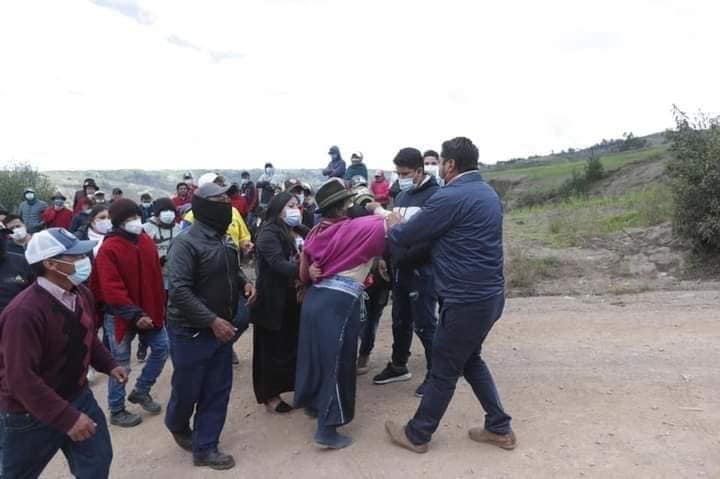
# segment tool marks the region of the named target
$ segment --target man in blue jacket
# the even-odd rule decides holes
[[[376,384],[384,384],[411,379],[411,374],[407,367],[414,330],[421,342],[425,350],[427,369],[423,383],[419,385],[415,393],[417,397],[422,397],[432,365],[432,344],[436,328],[437,295],[435,289],[431,258],[431,243],[427,241],[404,245],[391,242],[391,255],[394,274],[392,283],[393,287],[392,327],[393,338],[392,358],[385,369],[372,380]],[[424,171],[423,157],[420,151],[414,148],[403,148],[394,159],[400,192],[395,201],[394,211],[406,221],[414,217],[439,189],[436,179]]]
[[[511,427],[511,417],[504,411],[490,371],[481,357],[481,348],[493,325],[501,316],[505,302],[503,269],[502,210],[500,201],[493,189],[483,181],[478,169],[478,149],[469,139],[460,137],[443,143],[440,173],[447,184],[427,201],[421,211],[404,223],[399,215],[391,215],[388,220],[390,241],[407,248],[418,243],[432,242],[432,259],[436,288],[442,304],[441,315],[433,345],[433,362],[429,380],[420,405],[414,417],[405,426],[394,421],[386,421],[386,430],[396,444],[417,453],[424,453],[453,396],[458,378],[464,375],[486,413],[484,427],[469,429],[470,438],[478,442],[488,443],[508,450],[516,447],[516,439]]]
[[[330,161],[327,167],[323,171],[323,175],[329,178],[338,178],[343,179],[346,172],[346,162],[343,160],[338,146],[333,146],[329,149],[328,153],[330,156]]]

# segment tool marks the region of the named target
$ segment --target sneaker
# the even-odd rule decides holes
[[[192,430],[187,430],[189,431],[179,433],[175,432],[171,432],[172,435],[177,445],[184,450],[189,451],[187,452],[192,452]]]
[[[517,445],[516,437],[513,431],[511,431],[507,434],[501,435],[490,432],[481,427],[469,429],[469,435],[472,440],[477,442],[490,444],[506,450],[513,450]]]
[[[111,413],[111,417],[110,421],[112,425],[128,428],[138,426],[142,421],[142,417],[138,415],[131,413],[124,409],[119,411]]]
[[[427,389],[428,383],[428,379],[424,380],[422,384],[419,385],[415,392],[415,396],[419,398],[423,398],[426,387]]]
[[[149,413],[154,414],[159,414],[162,410],[162,406],[158,403],[153,400],[149,393],[141,393],[134,389],[127,399],[131,403],[140,405],[143,409]]]
[[[233,351],[232,354],[232,364],[235,365],[239,365],[240,363],[239,357],[235,351]]]
[[[359,355],[357,362],[357,374],[358,376],[366,374],[369,372],[369,355]]]
[[[138,349],[136,356],[139,363],[143,363],[146,361],[147,355],[147,347],[145,347],[141,345]]]
[[[411,380],[412,376],[407,367],[403,366],[399,367],[395,366],[390,362],[382,372],[373,378],[373,383],[379,385],[388,384],[390,383]]]
[[[199,467],[208,467],[215,470],[227,470],[232,468],[236,465],[233,456],[219,452],[218,450],[214,450],[203,453],[194,454],[193,459],[194,466]]]
[[[388,420],[385,424],[385,428],[393,443],[411,451],[419,454],[427,452],[429,448],[428,444],[417,445],[411,442],[407,436],[404,426],[394,421]]]

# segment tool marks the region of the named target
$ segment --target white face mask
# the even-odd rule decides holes
[[[296,197],[298,201],[298,204],[301,205],[304,203],[305,197],[303,193],[299,194],[297,194]]]
[[[424,169],[426,173],[433,176],[437,179],[439,179],[439,166],[437,165],[425,165]]]
[[[35,197],[35,194],[33,193],[26,193],[25,195],[25,199],[28,201],[33,201]]]
[[[98,233],[104,235],[108,233],[112,228],[112,223],[110,219],[97,219],[93,224],[93,229]]]
[[[24,240],[27,236],[27,230],[25,226],[21,226],[14,228],[12,234],[12,238],[16,241],[20,241]]]
[[[143,230],[142,223],[140,219],[135,219],[124,223],[123,228],[126,232],[137,235],[141,234]]]
[[[175,213],[174,212],[169,210],[165,210],[160,212],[159,217],[160,221],[165,224],[171,224],[175,221],[176,217]]]

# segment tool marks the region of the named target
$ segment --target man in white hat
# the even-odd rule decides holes
[[[65,229],[53,228],[34,234],[24,254],[38,278],[9,304],[0,317],[0,429],[3,435],[1,459],[3,478],[38,477],[58,451],[62,450],[75,477],[108,478],[112,456],[112,447],[105,417],[88,386],[86,377],[89,365],[121,382],[128,380],[125,371],[117,365],[110,354],[97,337],[94,324],[95,313],[93,296],[82,283],[90,277],[91,265],[87,255],[95,245],[96,241],[80,241]]]

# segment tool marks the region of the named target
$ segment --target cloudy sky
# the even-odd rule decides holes
[[[0,165],[25,160],[43,169],[155,168],[251,168],[270,160],[280,167],[318,167],[326,164],[328,146],[338,143],[347,158],[352,150],[362,150],[370,166],[388,166],[400,147],[439,148],[442,141],[461,134],[477,142],[484,163],[585,145],[629,131],[642,135],[672,126],[671,106],[674,102],[688,110],[720,111],[720,62],[717,55],[720,2],[684,0],[506,0],[501,2],[397,0],[253,0],[231,1],[126,0],[4,1],[0,7]]]

